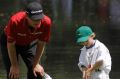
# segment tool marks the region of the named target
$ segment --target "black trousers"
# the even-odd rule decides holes
[[[34,75],[32,70],[32,66],[35,53],[36,49],[36,42],[35,41],[30,44],[25,46],[15,45],[16,48],[17,58],[19,54],[25,63],[27,67],[27,71],[28,69],[27,74],[27,79],[42,79],[42,78],[39,74],[36,78]],[[7,79],[9,79],[8,76],[10,69],[11,64],[10,61],[8,54],[7,45],[7,41],[5,33],[4,32],[1,36],[0,45],[1,43],[1,49],[3,61],[4,62],[7,73]]]

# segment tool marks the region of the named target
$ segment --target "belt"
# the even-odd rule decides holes
[[[101,70],[99,69],[95,69],[95,72],[101,72]]]

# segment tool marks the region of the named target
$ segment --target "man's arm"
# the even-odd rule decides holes
[[[9,78],[12,79],[18,79],[19,77],[19,71],[17,58],[15,46],[15,43],[13,42],[11,43],[7,42],[7,44],[8,54],[10,59],[11,65],[9,74]]]
[[[36,53],[34,59],[33,67],[35,67],[38,63],[39,65],[39,62],[41,58],[44,51],[45,45],[47,43],[40,41],[39,40],[37,44]]]
[[[12,66],[17,66],[18,65],[16,52],[15,46],[14,42],[12,43],[7,42],[7,47],[10,60]]]
[[[36,52],[33,63],[33,72],[35,76],[39,75],[43,76],[44,74],[44,69],[43,68],[39,63],[40,60],[44,51],[45,45],[47,43],[40,41],[38,41],[37,45]]]

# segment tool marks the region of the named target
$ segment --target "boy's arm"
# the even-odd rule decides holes
[[[87,69],[86,74],[89,75],[95,70],[100,68],[103,64],[103,60],[98,60],[100,61],[97,61],[94,65]]]

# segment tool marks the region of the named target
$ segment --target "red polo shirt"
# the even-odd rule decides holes
[[[48,42],[50,38],[50,34],[51,20],[48,16],[45,15],[43,19],[41,20],[41,24],[38,25],[34,30],[30,30],[29,26],[28,28],[28,23],[26,17],[27,16],[25,12],[19,12],[17,13],[11,17],[5,29],[4,29],[7,36],[7,41],[9,42],[13,42],[14,40],[16,44],[19,45],[27,45],[34,41],[34,40],[38,39],[42,41]]]

